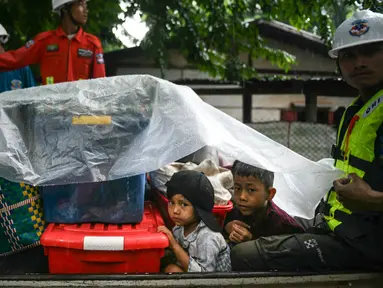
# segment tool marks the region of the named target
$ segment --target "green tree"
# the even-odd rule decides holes
[[[382,7],[382,0],[321,0],[314,1],[300,0],[162,0],[125,0],[128,5],[127,15],[133,15],[138,11],[142,12],[151,30],[145,39],[144,43],[158,59],[161,67],[166,66],[166,51],[165,47],[174,46],[181,50],[189,59],[198,65],[201,70],[209,72],[211,75],[232,80],[239,80],[256,75],[250,61],[240,61],[238,57],[240,52],[248,53],[254,58],[263,58],[268,60],[283,69],[288,70],[294,61],[293,57],[283,51],[271,49],[260,36],[255,26],[251,27],[251,20],[262,18],[268,20],[276,20],[284,22],[298,28],[316,32],[324,39],[325,43],[330,44],[335,27],[345,20],[347,16],[358,8],[369,8],[378,12]]]
[[[268,60],[283,69],[288,70],[294,62],[294,58],[284,51],[269,48],[258,32],[252,21],[257,19],[276,20],[290,24],[297,28],[315,32],[323,38],[326,43],[330,43],[335,26],[343,21],[354,9],[369,8],[375,11],[382,11],[382,0],[319,0],[315,1],[301,0],[121,0],[128,7],[123,11],[120,6],[120,0],[93,0],[89,2],[90,16],[87,30],[100,37],[106,51],[121,48],[121,44],[116,38],[112,31],[126,17],[140,13],[149,26],[150,30],[142,44],[158,61],[159,66],[163,69],[167,66],[167,47],[174,47],[181,51],[191,62],[197,65],[200,69],[218,77],[233,80],[240,80],[255,76],[256,72],[251,65],[252,59],[263,58]],[[51,0],[41,0],[37,1],[25,0],[0,0],[0,21],[8,30],[12,36],[8,48],[17,48],[39,32],[55,28],[60,20],[51,14]],[[240,52],[250,54],[248,61],[241,61],[238,56]]]

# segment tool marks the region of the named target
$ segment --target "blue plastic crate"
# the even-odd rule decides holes
[[[76,223],[110,223],[114,224],[133,223],[140,223],[143,217],[145,186],[145,174],[106,182],[49,186],[42,187],[42,195],[44,203],[44,215],[46,222],[51,223],[69,224]]]

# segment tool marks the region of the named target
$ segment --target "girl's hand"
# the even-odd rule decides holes
[[[172,232],[167,228],[165,226],[161,226],[159,227],[158,228],[158,232],[164,233],[168,238],[169,242],[169,248],[173,250],[178,243],[174,237]]]

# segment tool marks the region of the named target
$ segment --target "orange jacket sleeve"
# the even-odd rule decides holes
[[[99,78],[106,77],[106,76],[103,51],[101,42],[100,41],[97,37],[91,34],[87,34],[87,36],[90,42],[92,42],[95,47],[94,49],[93,60],[93,67],[92,72],[91,79],[95,78]]]
[[[93,66],[93,73],[92,78],[99,78],[106,77],[105,67],[104,60],[103,52],[102,48],[96,48],[94,55]]]
[[[16,50],[10,51],[0,54],[0,71],[7,71],[19,69],[29,65],[38,63],[40,58],[40,51],[43,46],[43,41],[46,37],[50,36],[50,32],[45,32],[36,36],[33,40],[29,41],[26,45]]]

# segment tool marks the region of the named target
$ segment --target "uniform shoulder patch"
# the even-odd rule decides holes
[[[88,33],[84,33],[86,38],[95,46],[97,47],[95,48],[102,48],[102,46],[101,42],[97,37],[93,35]]]
[[[25,46],[27,49],[28,49],[34,45],[35,43],[35,41],[33,40],[31,40],[27,42]]]
[[[33,40],[29,40],[26,44],[25,47],[28,49],[34,45],[35,45],[36,42],[41,41],[47,38],[52,36],[53,35],[53,31],[47,31],[45,32],[39,33]]]
[[[96,54],[96,60],[98,64],[104,64],[104,57],[102,53],[98,53],[100,54]]]

